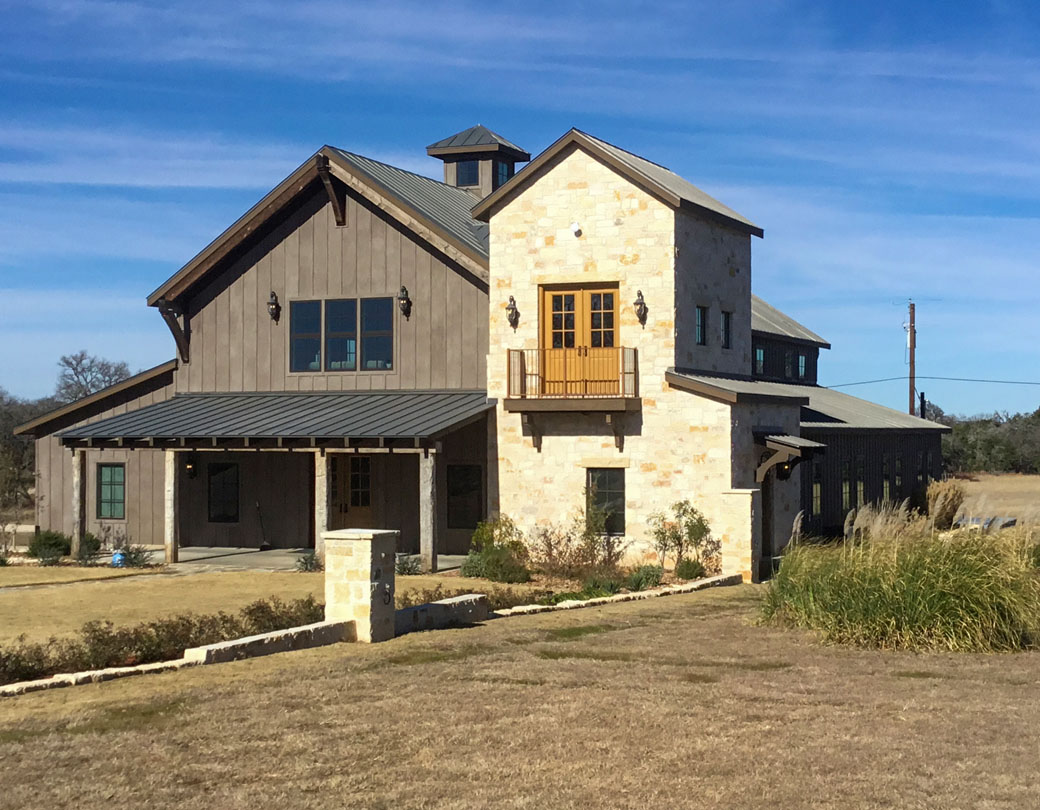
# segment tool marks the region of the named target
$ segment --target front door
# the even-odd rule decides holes
[[[375,528],[372,505],[372,457],[365,455],[334,454],[332,458],[332,479],[330,483],[331,517],[330,524],[332,529],[357,528]]]
[[[584,288],[543,290],[541,372],[543,383],[542,396],[615,396],[620,393],[619,358],[616,340],[616,320],[617,290],[612,288]]]

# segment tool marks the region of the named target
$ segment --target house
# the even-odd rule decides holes
[[[763,237],[761,228],[667,169],[579,130],[571,130],[536,157],[479,125],[427,147],[445,165],[443,183],[333,147],[323,147],[147,298],[172,332],[177,358],[18,428],[37,438],[37,524],[73,535],[107,532],[166,547],[169,560],[181,545],[319,547],[326,528],[377,526],[401,530],[401,552],[420,552],[432,567],[438,553],[464,553],[476,522],[495,512],[511,515],[524,529],[567,520],[592,496],[609,512],[607,529],[645,552],[649,516],[687,498],[705,513],[723,544],[723,570],[766,577],[800,510],[813,531],[839,531],[847,510],[867,502],[911,496],[940,471],[940,426],[816,385],[818,357],[828,342],[751,294],[751,239]]]

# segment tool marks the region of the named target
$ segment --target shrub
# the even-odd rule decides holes
[[[710,565],[715,566],[721,547],[720,542],[712,537],[709,523],[702,513],[687,500],[673,504],[671,518],[660,512],[650,515],[651,534],[662,566],[666,563],[667,557],[671,553],[677,565],[688,557],[698,560],[706,567]]]
[[[45,530],[35,534],[30,543],[28,549],[28,555],[39,560],[41,565],[54,565],[64,556],[68,556],[71,552],[71,538],[59,532]]]
[[[594,575],[583,582],[583,592],[603,596],[616,594],[620,592],[625,585],[617,576],[612,576]]]
[[[102,544],[101,540],[90,532],[86,532],[81,539],[79,545],[76,557],[77,563],[81,565],[95,565],[100,557]]]
[[[643,565],[630,572],[626,580],[626,587],[632,591],[641,591],[658,586],[661,582],[663,576],[664,570],[662,566],[654,565]]]
[[[950,529],[966,497],[966,493],[962,484],[954,478],[945,480],[933,480],[927,487],[926,497],[928,514],[932,517],[936,529],[943,530]]]
[[[1032,539],[1024,532],[1005,531],[991,535],[962,530],[942,539],[930,531],[909,529],[922,526],[920,519],[911,519],[898,534],[874,534],[862,541],[829,546],[796,545],[788,550],[764,597],[763,614],[766,621],[816,630],[828,641],[866,647],[924,650],[979,651],[1015,650],[1032,645],[1040,622],[1040,583],[1030,558]]]
[[[549,591],[522,591],[511,588],[493,587],[485,591],[491,611],[506,609],[520,605],[535,604],[549,595]],[[395,607],[399,609],[412,607],[453,597],[473,593],[470,589],[447,589],[439,584],[433,588],[418,590],[411,590],[404,593],[395,595]]]
[[[586,512],[575,515],[568,526],[552,524],[538,528],[527,547],[531,562],[538,570],[550,577],[585,581],[592,577],[616,578],[620,561],[624,553],[623,542],[621,538],[606,534],[606,513],[596,505],[593,499],[587,497]]]
[[[143,546],[128,544],[121,548],[123,555],[123,566],[131,568],[141,568],[151,566],[151,560],[152,552]]]
[[[0,647],[0,683],[40,678],[59,673],[118,666],[127,666],[178,658],[188,648],[321,621],[324,617],[324,607],[310,596],[286,603],[276,598],[255,601],[236,615],[222,612],[210,615],[188,614],[160,619],[128,627],[115,627],[111,622],[93,621],[85,624],[75,639],[51,639],[44,643],[28,642],[23,636],[7,646]]]
[[[523,534],[508,516],[500,516],[490,521],[480,523],[472,536],[472,547],[460,570],[461,576],[483,578],[498,582],[517,583],[530,581],[531,575],[527,567],[528,553],[523,541]]]
[[[695,580],[705,577],[707,572],[704,565],[699,559],[687,558],[679,561],[675,567],[675,575],[678,579],[685,580]]]
[[[300,572],[319,572],[324,570],[322,558],[313,550],[300,555],[295,562],[296,571]]]
[[[420,557],[404,554],[400,554],[396,556],[395,565],[395,571],[397,575],[405,576],[412,575],[418,575],[422,573],[422,561]]]

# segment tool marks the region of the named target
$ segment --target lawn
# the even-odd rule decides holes
[[[964,510],[967,514],[980,517],[999,516],[1017,517],[1020,523],[1025,521],[1036,522],[1040,519],[1040,475],[998,474],[977,473],[972,475],[972,480],[963,480],[966,491]]]
[[[753,626],[759,590],[748,586],[604,607],[502,619],[471,629],[415,634],[377,645],[344,645],[217,666],[30,695],[0,702],[0,757],[5,765],[0,807],[109,808],[116,806],[258,808],[584,808],[591,807],[888,808],[1035,807],[1040,784],[1040,707],[1034,697],[1040,680],[1038,655],[922,655],[858,651],[820,645],[804,634]]]
[[[56,584],[119,578],[129,576],[158,573],[160,569],[141,569],[113,568],[109,566],[86,567],[76,566],[40,566],[35,564],[17,565],[13,564],[0,568],[0,589],[11,587],[47,584]]]
[[[246,571],[187,574],[156,574],[126,579],[76,582],[36,588],[0,590],[0,643],[24,633],[33,639],[43,640],[50,636],[75,633],[88,619],[108,619],[117,624],[129,624],[188,611],[197,613],[236,612],[254,600],[275,596],[288,600],[312,594],[320,601],[324,601],[324,573]],[[494,585],[485,581],[446,575],[397,577],[397,593],[433,588],[439,583],[447,589],[481,590]],[[84,575],[114,573],[116,568],[18,568],[10,566],[0,569],[0,585],[17,583],[7,577],[59,576],[64,572]],[[528,589],[524,586],[511,586],[518,590]]]

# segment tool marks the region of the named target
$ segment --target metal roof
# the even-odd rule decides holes
[[[699,391],[711,397],[714,391],[731,401],[760,398],[803,399],[800,424],[802,429],[831,430],[856,429],[888,429],[949,431],[948,427],[834,390],[818,386],[775,382],[746,378],[724,377],[677,369],[668,369],[668,376],[675,378],[672,384],[687,381],[696,385]]]
[[[488,255],[488,225],[473,219],[470,212],[475,199],[469,192],[423,176],[353,153],[334,147],[329,147],[336,157],[340,158],[354,169],[414,207],[422,214],[484,257]]]
[[[771,442],[795,449],[802,450],[809,450],[825,448],[825,444],[813,441],[799,436],[795,436],[788,434],[769,434],[761,437],[763,441]]]
[[[752,331],[762,333],[778,335],[814,344],[822,348],[830,348],[830,344],[824,339],[752,293],[751,300],[751,321]]]
[[[179,394],[166,401],[94,423],[75,427],[58,434],[62,440],[227,439],[247,439],[431,438],[477,416],[495,406],[484,391],[353,391],[345,392],[205,393]]]
[[[489,146],[500,147],[527,155],[526,160],[530,160],[530,155],[520,147],[482,125],[479,124],[429,145],[427,148],[428,152],[449,149],[455,149],[459,147],[485,147]]]

